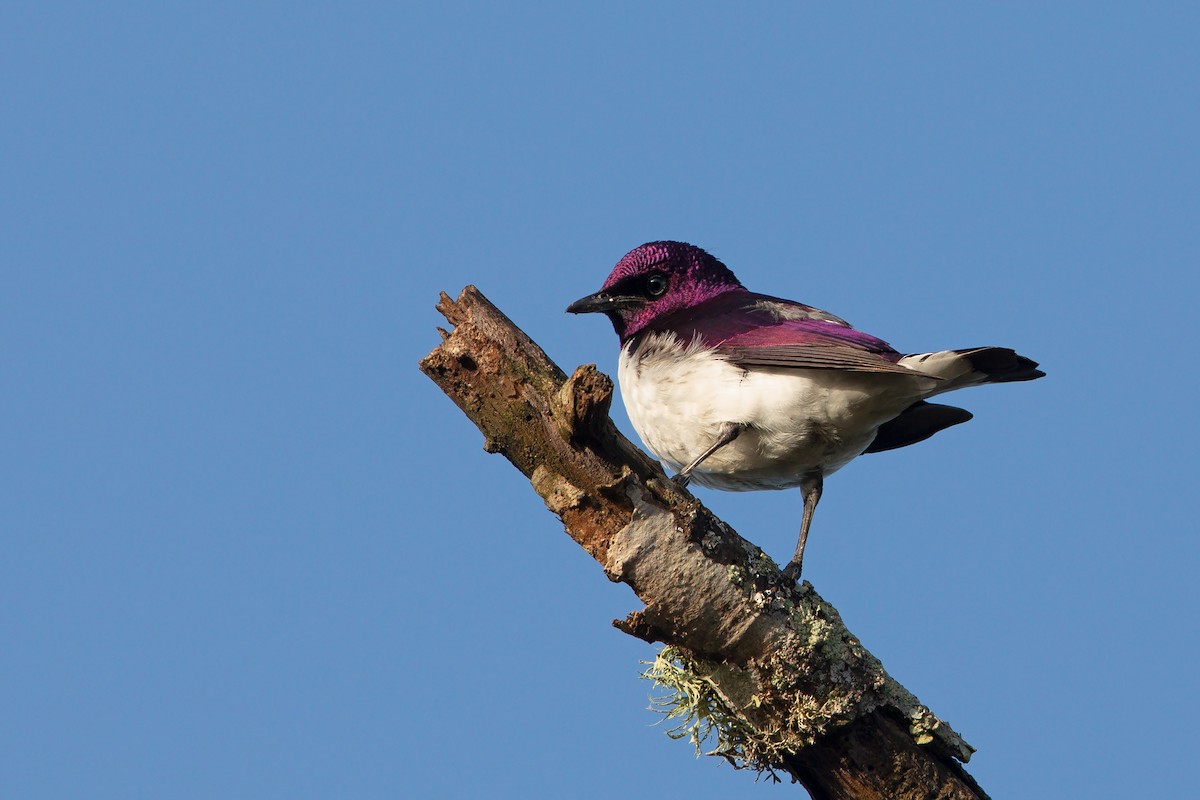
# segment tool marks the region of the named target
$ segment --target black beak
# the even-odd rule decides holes
[[[568,306],[565,311],[572,314],[593,313],[606,313],[645,302],[645,298],[633,296],[613,294],[603,290],[579,299]]]

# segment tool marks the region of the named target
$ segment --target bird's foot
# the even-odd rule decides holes
[[[671,479],[682,487],[686,487],[689,485],[691,478],[690,474],[685,472],[681,472],[671,477]]]
[[[799,583],[802,565],[795,561],[791,561],[782,571],[785,576],[790,580]]]

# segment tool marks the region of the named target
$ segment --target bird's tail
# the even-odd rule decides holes
[[[982,384],[1033,380],[1045,376],[1044,372],[1038,369],[1038,363],[1017,353],[1010,348],[994,347],[979,347],[975,348],[908,355],[899,360],[899,365],[941,379],[933,394]]]

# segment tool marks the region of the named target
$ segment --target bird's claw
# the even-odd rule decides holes
[[[801,573],[801,564],[794,561],[791,561],[781,572],[790,580],[799,584]]]
[[[688,474],[681,472],[671,477],[671,479],[682,487],[686,487],[689,485],[691,478]]]

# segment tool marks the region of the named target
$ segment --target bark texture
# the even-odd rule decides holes
[[[968,760],[973,748],[898,683],[844,626],[835,608],[821,599],[808,583],[790,585],[771,559],[717,518],[616,429],[608,414],[614,386],[594,365],[579,366],[570,377],[472,285],[455,301],[443,293],[437,308],[455,328],[419,365],[483,432],[486,451],[503,453],[531,482],[534,489],[563,523],[567,533],[601,564],[610,580],[628,583],[646,606],[614,624],[625,632],[649,641],[666,643],[702,694],[722,732],[722,753],[738,766],[788,772],[816,798],[914,799],[987,797],[959,764]]]

